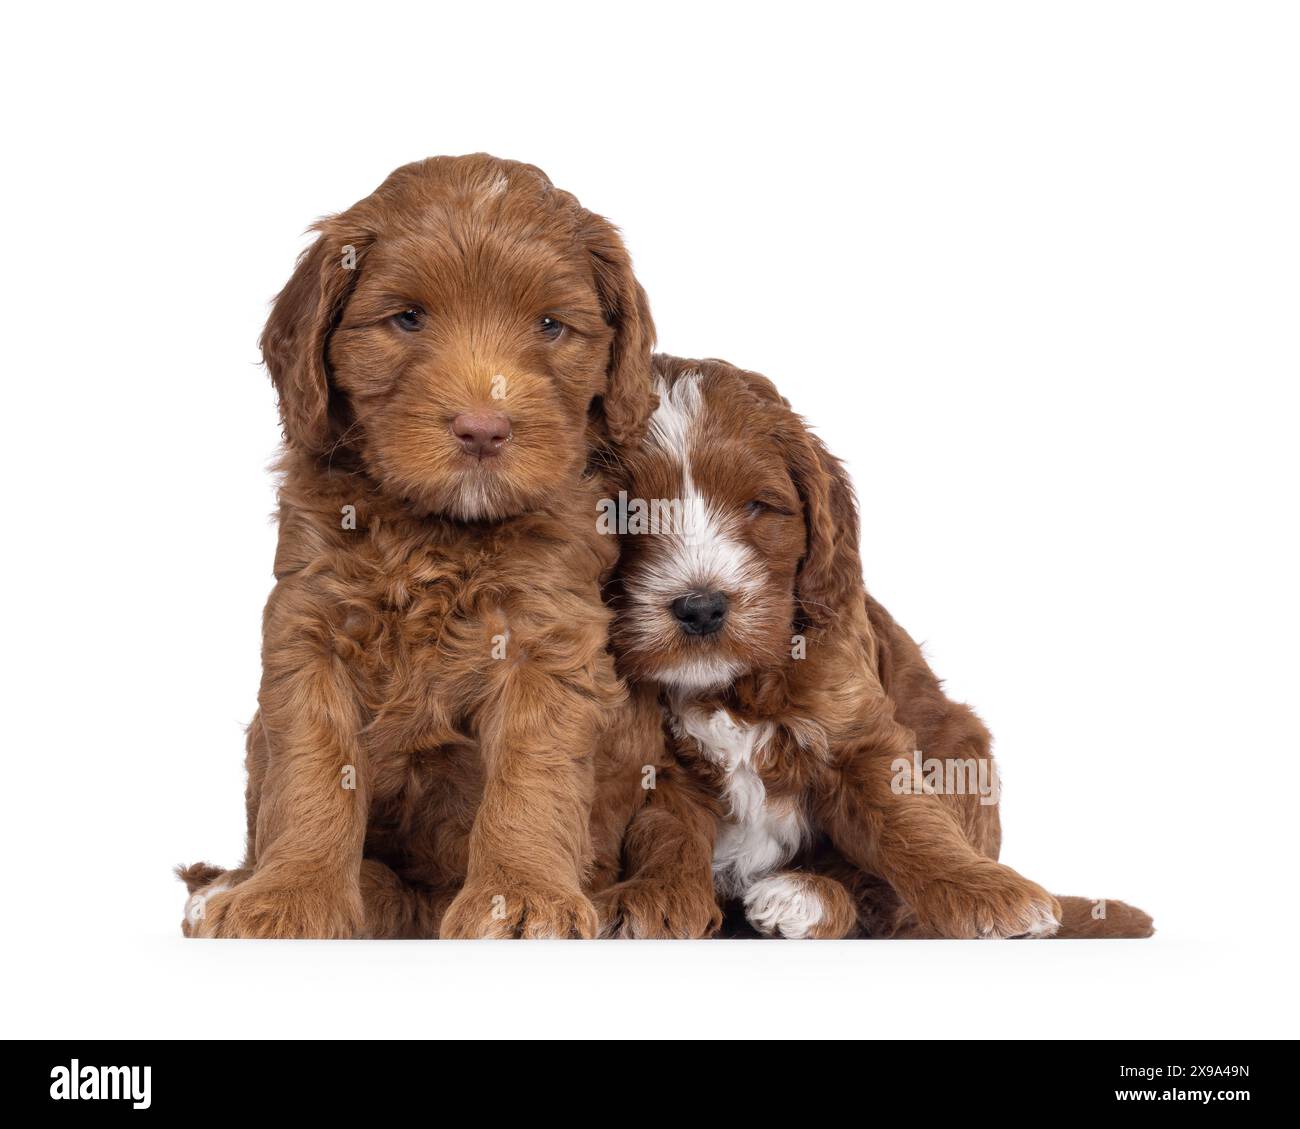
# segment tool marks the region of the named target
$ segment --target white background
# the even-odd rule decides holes
[[[2,357],[6,414],[4,873],[4,1036],[820,1035],[1295,1036],[1296,474],[1300,39],[1294,7],[1269,3],[519,4],[461,5],[79,6],[6,17]],[[768,373],[850,465],[863,504],[867,584],[926,647],[936,669],[993,727],[1004,773],[1005,860],[1057,892],[1127,898],[1153,912],[1160,932],[1149,942],[533,944],[183,942],[177,861],[237,862],[242,848],[242,732],[256,704],[260,609],[270,585],[276,407],[255,346],[269,300],[288,276],[308,222],[364,196],[396,165],[431,154],[479,151],[529,160],[623,228],[669,352],[725,358]]]

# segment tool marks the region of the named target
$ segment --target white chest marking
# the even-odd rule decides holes
[[[789,802],[769,800],[762,779],[754,769],[753,760],[772,736],[771,725],[738,725],[724,709],[708,712],[687,708],[674,719],[680,734],[695,739],[703,755],[719,766],[725,773],[723,800],[729,812],[719,823],[714,849],[713,868],[715,888],[724,897],[740,897],[757,881],[791,860],[807,837],[807,825],[801,809]]]

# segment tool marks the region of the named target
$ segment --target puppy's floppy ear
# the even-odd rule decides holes
[[[807,544],[796,581],[796,595],[806,621],[825,626],[856,601],[865,599],[859,548],[859,524],[856,501],[850,481],[841,463],[787,406],[784,412],[786,420],[778,435],[786,456],[787,465],[804,504]]]
[[[290,446],[317,455],[327,450],[331,431],[328,372],[326,354],[329,336],[337,320],[346,297],[358,277],[365,241],[360,235],[347,237],[336,219],[326,219],[312,226],[320,236],[300,257],[292,277],[278,295],[260,339],[263,358],[278,393],[284,437]]]
[[[634,276],[630,258],[616,229],[602,217],[590,215],[583,235],[592,261],[595,280],[605,320],[615,331],[609,358],[607,387],[601,405],[606,428],[611,439],[620,445],[629,446],[640,442],[657,401],[652,385],[651,357],[655,340],[655,330],[645,292]]]
[[[856,500],[850,480],[840,461],[830,453],[769,379],[755,372],[736,369],[750,395],[766,405],[773,421],[770,433],[776,438],[804,507],[806,546],[796,580],[796,593],[803,620],[823,626],[831,622],[854,601],[865,600],[859,548],[859,523]]]

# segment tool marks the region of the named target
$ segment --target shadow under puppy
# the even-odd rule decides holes
[[[866,592],[862,581],[856,501],[843,469],[765,378],[718,361],[654,358],[659,402],[644,443],[626,460],[627,495],[642,506],[643,527],[624,536],[615,594],[614,650],[630,683],[661,687],[673,748],[626,834],[624,880],[596,895],[607,936],[706,936],[720,926],[717,898],[737,904],[757,932],[788,937],[1143,937],[1153,932],[1149,916],[1121,902],[1056,897],[999,861],[1000,827],[988,731],[968,707],[948,700],[917,645]]]
[[[261,345],[279,396],[284,433],[274,589],[265,608],[260,703],[247,739],[247,856],[238,872],[197,864],[180,871],[191,891],[183,931],[201,937],[591,936],[598,920],[582,886],[593,862],[589,814],[595,782],[593,754],[625,694],[608,653],[608,616],[598,582],[613,564],[617,541],[596,532],[593,460],[605,446],[639,440],[651,407],[652,320],[617,231],[530,165],[479,156],[428,159],[396,170],[370,197],[315,226],[319,234],[274,305]]]

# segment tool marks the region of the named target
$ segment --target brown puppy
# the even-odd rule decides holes
[[[998,861],[1000,834],[989,734],[972,711],[947,699],[915,643],[863,589],[855,499],[843,470],[765,378],[719,362],[655,358],[660,400],[644,444],[627,462],[627,502],[614,639],[624,674],[660,685],[676,747],[627,833],[625,880],[598,896],[606,933],[634,937],[706,935],[718,926],[715,895],[738,902],[753,929],[790,937],[844,937],[859,932],[884,937],[1148,936],[1151,919],[1124,903],[1055,897]]]
[[[599,599],[598,580],[612,564],[617,542],[595,531],[592,462],[608,459],[603,446],[638,440],[651,407],[652,318],[617,232],[532,166],[478,156],[426,160],[395,171],[370,197],[316,226],[319,235],[274,305],[261,345],[279,396],[285,435],[274,590],[264,613],[263,682],[247,745],[247,856],[242,870],[228,873],[200,864],[181,872],[192,892],[184,930],[201,937],[592,936],[596,917],[581,885],[593,859],[588,817],[594,785],[593,750],[624,692],[607,653],[608,614]]]

